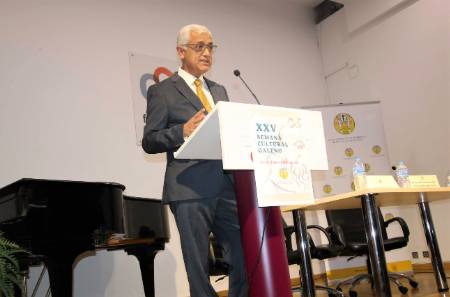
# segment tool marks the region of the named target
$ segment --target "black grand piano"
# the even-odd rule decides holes
[[[33,253],[30,258],[43,260],[48,270],[52,297],[72,297],[73,264],[76,257],[85,252],[100,249],[116,250],[121,248],[130,255],[136,256],[139,262],[146,297],[154,296],[154,257],[159,250],[163,250],[170,237],[168,223],[167,210],[158,199],[146,199],[122,195],[126,186],[116,183],[68,181],[33,179],[22,179],[0,189],[0,228],[7,237]]]

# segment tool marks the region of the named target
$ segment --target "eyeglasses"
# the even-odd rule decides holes
[[[211,44],[198,43],[196,44],[184,44],[184,46],[186,46],[190,48],[196,52],[199,53],[203,52],[207,47],[211,53],[213,52],[217,49],[217,45],[211,43]]]

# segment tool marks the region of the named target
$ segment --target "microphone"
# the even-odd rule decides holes
[[[258,99],[255,94],[254,94],[250,88],[240,75],[240,71],[237,69],[233,71],[234,75],[240,78],[243,83],[252,95],[258,104],[259,105],[261,105],[260,101]]]

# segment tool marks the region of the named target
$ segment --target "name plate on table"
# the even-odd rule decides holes
[[[411,175],[409,176],[410,186],[412,188],[428,188],[428,187],[432,188],[436,187],[440,187],[440,185],[438,179],[436,175]]]
[[[366,188],[399,188],[398,184],[397,183],[392,176],[388,175],[367,175],[366,177],[365,175]]]

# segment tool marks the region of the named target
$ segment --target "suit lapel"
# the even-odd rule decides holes
[[[202,103],[200,101],[197,96],[190,88],[182,78],[176,73],[171,77],[173,83],[176,88],[190,103],[194,105],[194,106],[197,110],[201,110],[203,107]]]
[[[208,79],[207,80],[204,76],[204,79],[207,85],[212,96],[214,102],[216,105],[218,101],[222,101],[225,99],[221,98],[221,94],[217,85],[217,84]]]

